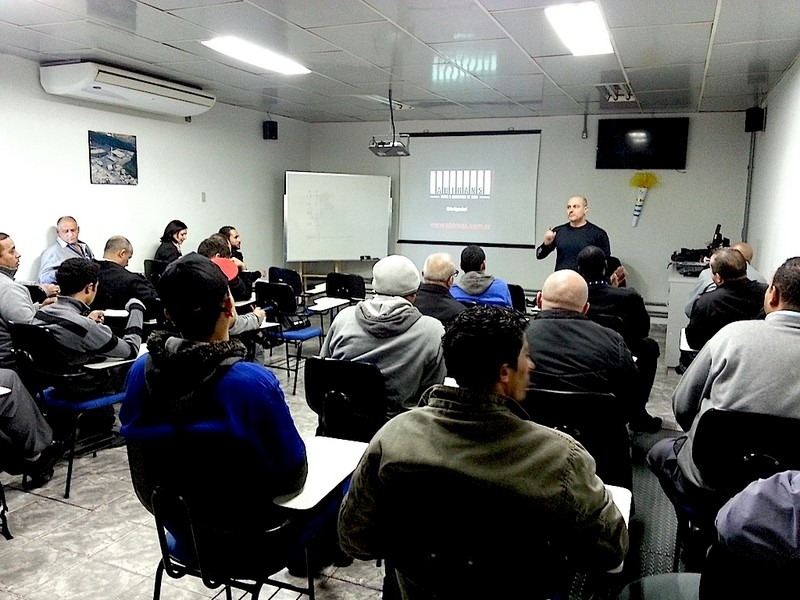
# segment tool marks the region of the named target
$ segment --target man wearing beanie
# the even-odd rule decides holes
[[[236,462],[246,461],[252,471],[248,480],[236,480],[236,494],[208,493],[209,502],[219,504],[215,511],[225,521],[217,523],[219,530],[246,531],[254,536],[284,518],[281,508],[269,502],[274,497],[295,492],[304,486],[308,467],[305,446],[296,428],[277,378],[263,365],[243,361],[247,349],[241,342],[230,338],[229,330],[237,315],[226,276],[216,264],[196,253],[190,253],[171,263],[165,271],[157,286],[166,315],[180,331],[179,336],[157,330],[148,339],[148,354],[142,356],[132,366],[120,415],[122,436],[148,444],[169,444],[179,435],[190,437],[185,431],[216,431],[225,435],[214,440],[227,446],[233,437],[247,454],[236,453]],[[329,505],[308,518],[318,519],[296,531],[297,559],[303,559],[302,542],[312,530],[327,525],[325,541],[335,538],[335,514],[344,490],[339,490],[338,498],[333,491]],[[193,553],[192,538],[177,531],[170,531],[176,539],[176,555]],[[332,563],[336,543],[315,556],[315,568]],[[221,458],[216,465],[185,465],[190,472],[227,470]],[[234,460],[221,446],[219,455]]]
[[[373,268],[373,280],[374,298],[361,301],[355,306],[345,308],[337,315],[328,331],[320,352],[321,357],[370,363],[377,366],[385,378],[390,407],[387,418],[416,406],[422,393],[429,387],[443,382],[445,373],[441,344],[444,328],[439,320],[422,314],[413,304],[420,282],[420,273],[410,259],[401,255],[390,255],[378,261]]]

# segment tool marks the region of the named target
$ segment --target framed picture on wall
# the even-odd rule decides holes
[[[123,134],[88,131],[90,170],[90,180],[92,184],[138,185],[138,174],[136,136]]]

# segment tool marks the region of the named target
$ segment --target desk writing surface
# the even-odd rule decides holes
[[[124,309],[104,309],[103,312],[105,317],[118,318],[127,318],[129,315],[129,311]]]
[[[313,304],[308,306],[308,310],[315,312],[324,312],[336,308],[349,305],[350,301],[346,299],[330,297],[323,297],[316,300]]]
[[[9,394],[11,391],[11,389],[6,387],[0,386],[0,396],[3,396]]]
[[[100,370],[112,367],[117,365],[134,362],[135,359],[107,358],[101,362],[89,363],[83,366],[88,369],[96,370]],[[143,342],[140,345],[137,358],[148,352],[147,344]]]
[[[254,292],[249,299],[236,301],[235,300],[234,305],[237,307],[241,307],[255,302],[256,300],[256,296]]]
[[[632,492],[626,488],[607,484],[604,485],[611,495],[613,501],[622,515],[627,527],[629,524],[632,497]],[[624,560],[619,566],[607,572],[610,573],[618,573],[623,570]]]
[[[274,498],[274,503],[289,509],[304,510],[312,508],[340,483],[353,472],[366,448],[368,443],[319,436],[305,439],[308,467],[308,474],[305,484],[299,493],[285,495]]]

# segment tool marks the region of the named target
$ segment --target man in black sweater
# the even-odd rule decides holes
[[[576,269],[577,254],[586,246],[593,245],[601,248],[606,255],[611,255],[609,238],[605,231],[587,220],[588,202],[584,196],[573,196],[568,200],[567,207],[568,223],[548,229],[544,236],[543,243],[536,249],[536,258],[540,260],[544,259],[555,249],[557,254],[555,270],[568,269]]]
[[[145,318],[150,319],[160,318],[162,314],[161,304],[156,291],[152,284],[142,275],[128,271],[126,267],[133,256],[133,249],[129,240],[122,236],[112,236],[106,243],[102,260],[95,260],[100,266],[98,277],[99,283],[96,296],[91,307],[98,309],[123,309],[131,298],[136,298],[144,304],[146,309]]]

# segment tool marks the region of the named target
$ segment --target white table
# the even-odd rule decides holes
[[[274,503],[283,507],[296,510],[307,510],[317,505],[321,500],[354,471],[367,446],[367,443],[319,436],[305,439],[306,450],[308,465],[308,474],[304,487],[298,492],[274,498]]]
[[[686,316],[684,311],[689,295],[697,283],[697,278],[684,276],[677,272],[674,263],[669,269],[669,292],[668,301],[667,332],[665,344],[665,366],[670,367],[676,367],[680,362],[680,330],[687,325],[689,320]]]
[[[83,367],[94,370],[100,370],[127,363],[133,363],[135,359],[107,358],[100,362],[84,364]],[[148,352],[147,344],[141,342],[137,358]]]
[[[255,303],[256,299],[256,297],[255,293],[252,293],[250,298],[246,300],[242,300],[236,301],[234,303],[235,307],[239,308],[240,307],[246,306],[250,304]]]
[[[613,501],[622,515],[627,528],[629,523],[632,499],[632,492],[629,490],[623,487],[605,484],[606,489],[610,492]],[[610,573],[618,573],[623,570],[624,560],[619,566],[607,572]]]

